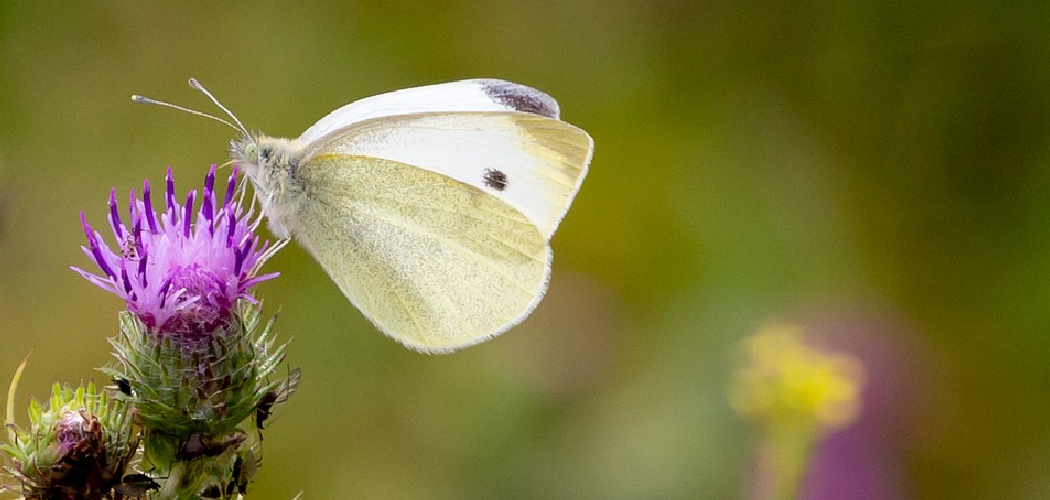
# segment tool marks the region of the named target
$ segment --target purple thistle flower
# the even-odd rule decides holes
[[[242,193],[236,189],[236,169],[230,176],[222,205],[218,205],[214,190],[215,168],[214,164],[206,177],[199,210],[193,221],[193,207],[198,191],[190,191],[183,206],[176,197],[171,169],[167,171],[164,202],[167,209],[158,215],[153,208],[149,181],[144,182],[142,200],[131,190],[127,225],[122,219],[118,210],[115,189],[110,193],[108,218],[116,243],[116,252],[106,244],[99,232],[93,230],[81,212],[81,220],[88,243],[82,250],[99,266],[100,274],[93,274],[76,267],[71,268],[96,285],[124,299],[130,312],[136,314],[152,333],[177,335],[189,339],[205,337],[229,324],[236,300],[241,298],[256,303],[249,290],[258,283],[276,277],[279,273],[255,276],[260,266],[282,246],[261,242],[254,232],[260,220],[252,221],[252,210],[245,211],[235,196]]]

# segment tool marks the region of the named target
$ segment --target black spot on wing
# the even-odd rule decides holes
[[[534,88],[502,80],[491,79],[478,80],[483,90],[493,101],[516,110],[555,119],[559,118],[559,108],[557,102],[550,96]]]
[[[483,176],[483,180],[486,186],[487,186],[498,191],[503,191],[506,189],[508,180],[507,175],[502,171],[494,169],[485,169]]]

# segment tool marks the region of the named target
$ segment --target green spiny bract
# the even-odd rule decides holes
[[[131,403],[135,410],[137,422],[151,431],[185,437],[196,431],[213,436],[228,433],[253,415],[261,399],[279,384],[279,380],[269,380],[284,357],[287,343],[274,346],[272,319],[256,334],[260,306],[241,300],[233,320],[224,332],[199,339],[190,340],[150,333],[134,314],[126,312],[120,314],[120,335],[112,341],[120,367],[106,369],[106,374],[127,380],[131,390],[131,396],[121,393],[116,396]]]

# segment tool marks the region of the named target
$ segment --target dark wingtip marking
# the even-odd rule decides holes
[[[487,186],[498,191],[503,191],[506,189],[508,181],[507,175],[503,172],[499,170],[488,168],[483,172],[483,180],[486,186]]]
[[[484,92],[498,103],[516,110],[555,119],[559,118],[559,108],[557,102],[550,96],[536,89],[523,85],[496,79],[478,80]]]

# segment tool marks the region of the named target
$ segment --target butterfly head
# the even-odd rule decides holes
[[[257,189],[266,193],[274,192],[281,195],[294,187],[294,181],[297,177],[300,160],[299,149],[293,141],[259,135],[257,136],[244,136],[231,142],[231,159],[238,169],[250,178]]]
[[[254,181],[258,178],[260,169],[261,161],[257,139],[250,136],[242,136],[242,137],[231,141],[230,153],[230,157],[238,171],[242,172]]]
[[[292,140],[259,136],[244,136],[231,142],[230,154],[233,163],[237,169],[249,178],[254,186],[256,198],[268,217],[270,229],[279,237],[288,238],[290,233],[288,229],[294,218],[294,200],[302,190],[298,177],[298,172],[300,161],[300,150]]]

